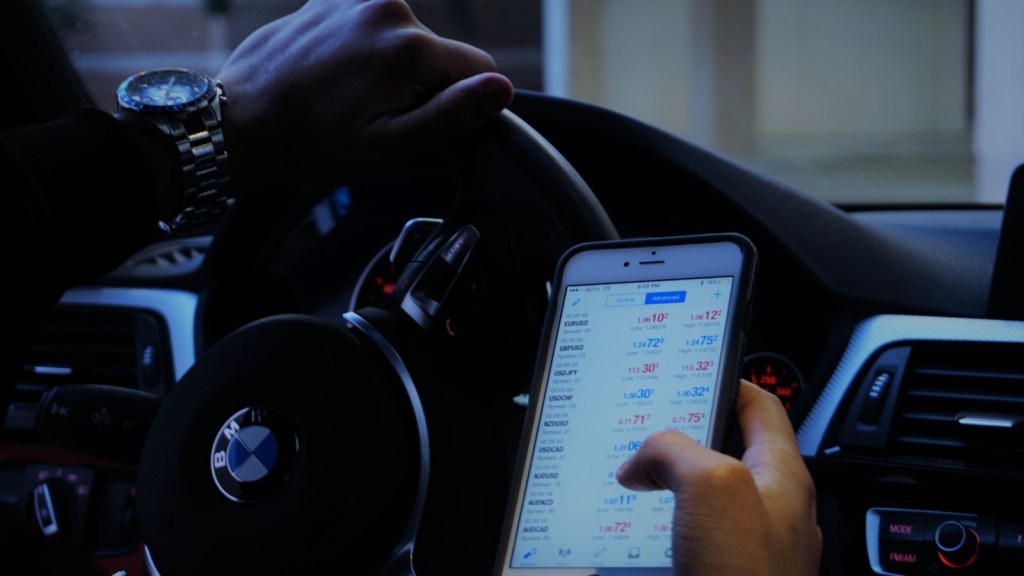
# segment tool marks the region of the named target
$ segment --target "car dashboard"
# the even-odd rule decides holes
[[[739,231],[755,243],[759,261],[743,376],[778,393],[788,409],[803,456],[815,480],[824,546],[821,574],[1004,574],[1024,570],[1024,505],[1016,495],[1024,469],[1024,320],[990,317],[988,300],[1005,223],[1003,207],[835,207],[655,128],[598,107],[522,91],[511,108],[558,149],[592,189],[623,238]],[[133,501],[133,469],[146,434],[136,399],[92,401],[68,394],[66,402],[51,389],[110,385],[164,399],[203,352],[241,325],[273,314],[298,313],[342,324],[344,312],[380,305],[388,299],[401,272],[389,259],[404,224],[412,219],[445,219],[451,189],[445,179],[418,178],[411,182],[348,186],[310,202],[266,229],[264,245],[237,246],[217,233],[156,242],[100,282],[68,291],[39,337],[8,415],[0,497],[11,506],[61,519],[61,528],[95,556],[143,558]],[[61,409],[73,402],[75,424],[61,427]],[[40,484],[55,504],[41,504]],[[458,322],[444,326],[454,336]]]

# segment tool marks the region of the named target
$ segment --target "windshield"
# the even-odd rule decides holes
[[[1018,27],[1024,20],[1024,2],[974,2],[970,0],[771,0],[409,0],[418,18],[438,34],[462,40],[487,50],[517,87],[598,104],[644,120],[828,201],[843,205],[1002,203],[1011,169],[1024,158],[1024,38]],[[41,0],[96,104],[112,111],[118,82],[139,69],[182,65],[215,73],[233,48],[258,26],[303,4],[297,0]]]

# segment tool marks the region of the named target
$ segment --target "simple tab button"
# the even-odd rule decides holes
[[[930,559],[928,554],[922,546],[910,543],[892,543],[882,542],[879,548],[881,566],[885,571],[893,574],[908,575],[922,574],[927,573],[927,568]]]
[[[924,541],[925,523],[925,516],[921,514],[905,513],[882,513],[879,518],[879,537],[881,541],[896,541],[919,542]]]

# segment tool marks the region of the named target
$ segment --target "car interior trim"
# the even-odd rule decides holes
[[[145,564],[146,572],[148,576],[161,576],[153,561],[150,551],[148,547],[144,545],[144,550]]]
[[[175,380],[180,380],[195,361],[195,326],[198,303],[198,296],[193,293],[181,290],[150,288],[99,287],[85,287],[68,290],[62,297],[61,304],[131,308],[151,311],[161,316],[166,323],[169,334]]]
[[[865,319],[856,326],[842,357],[828,382],[797,432],[797,440],[802,454],[806,457],[814,457],[818,452],[827,429],[835,416],[839,406],[865,364],[881,348],[897,342],[910,340],[984,342],[1018,342],[1024,340],[1024,322],[992,319],[894,315],[880,315]]]

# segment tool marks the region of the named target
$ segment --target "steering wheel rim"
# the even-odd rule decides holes
[[[387,315],[363,314],[376,337],[352,318],[343,326],[297,316],[276,316],[245,325],[218,342],[196,362],[168,398],[153,424],[140,462],[139,499],[142,530],[155,570],[168,574],[205,570],[273,571],[281,568],[271,557],[287,557],[289,570],[301,572],[338,566],[338,553],[311,561],[301,558],[304,545],[348,539],[350,551],[367,545],[350,530],[336,530],[327,535],[299,533],[327,492],[312,493],[292,522],[283,520],[283,511],[268,512],[279,500],[300,501],[294,492],[323,484],[306,477],[317,474],[339,476],[361,471],[311,465],[310,460],[329,458],[328,452],[310,453],[309,439],[336,434],[330,427],[313,428],[298,419],[326,420],[322,411],[310,416],[302,402],[319,403],[301,396],[346,376],[347,364],[376,358],[358,369],[359,377],[375,381],[363,401],[368,404],[384,402],[373,394],[389,397],[388,406],[376,406],[377,417],[401,431],[386,441],[365,433],[362,438],[381,444],[359,451],[359,459],[380,467],[380,453],[399,454],[410,461],[397,473],[414,476],[424,470],[419,417],[425,419],[433,431],[441,426],[416,413],[416,390],[409,392],[388,354],[388,346],[399,355],[415,355],[417,330],[399,314]],[[538,268],[547,268],[547,280],[559,255],[574,243],[618,237],[613,224],[580,175],[546,140],[513,113],[506,111],[455,149],[465,160],[463,171],[468,202],[461,200],[452,214],[453,221],[472,220],[482,204],[520,234],[507,244]],[[253,439],[262,421],[232,419],[247,410],[266,410],[268,406],[278,421],[291,423],[269,434],[280,444],[290,444],[294,432],[297,449],[295,460],[268,493],[252,498],[226,493],[223,483],[252,483],[233,474],[222,483],[224,460],[242,433]],[[390,557],[380,564],[393,573],[412,573],[411,561],[404,559],[411,547],[385,528],[376,527],[389,542]],[[231,261],[231,250],[245,246],[244,235],[266,231],[237,219],[223,233],[236,235],[211,261]],[[221,544],[189,545],[198,533],[207,540],[237,527],[242,537],[222,538],[237,553],[234,561],[209,563]],[[311,385],[295,383],[298,396],[277,396],[275,382],[288,381],[285,369],[303,361],[298,377]],[[280,530],[246,530],[240,527],[265,515],[294,533],[285,537]],[[430,358],[413,361],[415,389],[427,387]],[[375,497],[395,492],[417,494],[415,486],[383,482]],[[391,511],[416,524],[414,503],[405,502]],[[275,538],[287,540],[280,553],[265,554]],[[323,348],[321,355],[310,361],[305,348]],[[248,556],[252,561],[239,565],[238,556]],[[189,498],[204,502],[199,508]],[[369,508],[352,512],[365,515]],[[265,474],[254,482],[268,481]]]

